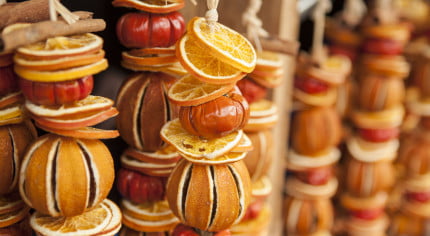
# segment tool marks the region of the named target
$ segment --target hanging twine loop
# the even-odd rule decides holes
[[[205,16],[206,19],[211,30],[211,31],[214,30],[214,26],[215,24],[218,20],[218,14],[217,9],[219,1],[220,0],[207,0],[207,3],[208,11],[206,11]]]
[[[246,27],[246,32],[249,39],[255,43],[257,51],[262,51],[262,46],[259,38],[262,37],[268,37],[269,35],[267,31],[263,29],[262,24],[262,22],[257,15],[257,14],[260,10],[262,5],[262,0],[250,0],[249,3],[248,7],[245,11],[242,16],[242,22]]]
[[[58,20],[57,13],[59,13],[62,17],[68,24],[72,24],[79,20],[79,16],[76,15],[71,12],[63,5],[57,0],[49,0],[49,6],[50,20],[52,21],[56,21]]]
[[[345,4],[344,8],[341,14],[342,14],[342,19],[350,26],[355,26],[359,24],[367,10],[367,8],[365,4],[362,0],[347,0]]]
[[[321,63],[325,60],[326,54],[325,50],[324,49],[323,42],[325,22],[325,14],[331,10],[331,4],[330,0],[319,0],[318,4],[313,12],[312,16],[314,20],[314,31],[313,35],[312,54],[312,58],[315,62],[320,63]]]

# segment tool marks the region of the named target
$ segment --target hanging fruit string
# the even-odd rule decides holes
[[[250,0],[249,3],[248,7],[245,11],[242,16],[242,21],[243,23],[246,27],[246,32],[249,39],[254,42],[256,47],[257,51],[262,51],[262,47],[261,42],[259,38],[262,37],[268,37],[269,35],[267,31],[263,29],[262,24],[262,22],[257,15],[257,14],[260,10],[262,5],[262,0]]]
[[[367,8],[365,4],[362,0],[347,0],[345,4],[345,6],[342,12],[342,18],[347,24],[351,26],[355,26],[359,24],[367,9]]]
[[[313,41],[311,54],[314,61],[318,63],[322,63],[325,59],[325,53],[323,43],[324,32],[325,22],[325,14],[331,10],[331,2],[328,0],[319,0],[319,1],[313,13],[314,25]]]
[[[215,24],[218,20],[218,14],[217,9],[219,2],[219,0],[207,0],[207,5],[208,9],[205,14],[205,17],[208,22],[209,26],[211,29],[211,31],[214,30],[214,26]]]
[[[68,24],[72,24],[79,20],[79,16],[76,15],[71,12],[63,5],[57,0],[49,0],[49,6],[50,20],[53,21],[57,21],[57,12],[59,13]]]

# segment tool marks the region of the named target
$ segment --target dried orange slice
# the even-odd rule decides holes
[[[108,67],[108,63],[106,59],[103,59],[88,65],[80,66],[62,70],[47,71],[33,70],[21,66],[16,64],[14,67],[16,73],[20,76],[28,80],[40,82],[55,82],[66,81],[71,80],[90,75],[96,74],[104,70]]]
[[[219,97],[225,94],[234,88],[235,83],[221,85],[209,84],[201,81],[197,79],[191,75],[186,75],[174,83],[168,92],[168,96],[171,101],[181,106],[195,106],[210,101]]]
[[[3,228],[9,226],[18,222],[25,218],[28,214],[30,209],[28,206],[25,205],[20,208],[14,211],[5,213],[4,214],[0,214],[0,228]]]
[[[180,10],[184,7],[184,0],[115,0],[111,3],[116,7],[127,7],[132,8],[143,11],[154,13],[167,13]]]
[[[102,203],[105,203],[107,207],[111,210],[112,214],[112,218],[108,225],[101,232],[91,235],[92,236],[113,236],[117,234],[120,230],[122,226],[122,215],[121,211],[117,205],[113,202],[107,199]]]
[[[277,113],[277,108],[275,104],[272,101],[264,99],[261,99],[257,101],[250,104],[250,117],[252,118],[261,117],[265,117],[273,115]]]
[[[176,62],[168,66],[164,67],[161,68],[160,71],[173,76],[177,78],[179,78],[184,76],[188,73],[182,66],[179,62]]]
[[[263,176],[256,181],[252,182],[252,196],[255,198],[264,198],[268,196],[271,192],[272,190],[272,184],[269,177],[265,176]]]
[[[170,209],[167,200],[155,201],[150,201],[140,204],[136,204],[132,202],[122,198],[121,204],[121,208],[123,213],[135,218],[142,220],[151,221],[159,221],[171,219],[174,215]]]
[[[41,235],[71,236],[84,236],[95,235],[103,231],[110,223],[113,217],[113,210],[111,206],[106,203],[111,201],[107,199],[91,210],[79,215],[70,217],[54,217],[36,212],[30,217],[30,225],[35,231]]]
[[[7,108],[0,110],[0,121],[4,120],[13,119],[11,118],[21,117],[22,115],[22,111],[20,106],[19,105],[15,105],[15,106]]]
[[[69,68],[86,65],[94,63],[103,59],[106,53],[102,50],[96,51],[98,52],[88,54],[60,57],[62,58],[47,60],[29,60],[24,57],[22,57],[19,53],[15,54],[14,59],[13,58],[15,64],[21,67],[26,68],[30,70],[49,71],[58,70]]]
[[[107,109],[113,106],[114,101],[108,98],[100,96],[90,95],[85,98],[85,99],[74,102],[75,103],[53,106],[37,105],[26,99],[25,107],[28,111],[34,115],[41,117],[58,117],[70,115],[72,114],[85,113]]]
[[[20,199],[19,194],[16,194],[16,196],[8,197],[4,196],[0,196],[0,215],[8,213],[13,212],[22,208],[25,206],[25,203]]]
[[[46,127],[57,130],[58,129],[71,130],[82,129],[80,128],[96,125],[102,122],[118,115],[118,109],[112,107],[105,110],[99,111],[92,113],[84,114],[77,116],[73,113],[70,117],[64,116],[60,118],[42,117],[32,115],[31,117],[33,118],[38,126]]]
[[[14,93],[10,93],[0,98],[0,109],[6,108],[12,105],[14,105],[18,103],[20,103],[24,101],[24,97],[21,92],[16,92]]]
[[[36,122],[37,123],[35,123],[37,127],[48,132],[57,134],[63,136],[71,137],[75,138],[94,139],[108,139],[115,138],[119,136],[119,134],[118,130],[108,130],[100,129],[92,127],[84,127],[72,130],[57,129],[42,125],[41,124]]]
[[[164,47],[156,47],[152,48],[145,48],[133,49],[129,51],[130,54],[136,56],[142,56],[154,54],[175,54],[175,50],[176,51],[174,47],[162,48]]]
[[[177,219],[174,215],[170,218],[165,220],[155,221],[141,220],[124,213],[123,216],[123,224],[129,228],[137,231],[146,232],[156,232],[171,231],[179,222],[178,217]]]
[[[166,164],[175,163],[179,160],[180,156],[179,155],[174,147],[170,145],[165,145],[167,146],[160,149],[155,152],[145,152],[131,147],[127,148],[124,152],[126,155],[138,160],[145,162],[147,162],[159,164]]]
[[[252,142],[250,138],[245,134],[243,134],[242,138],[237,146],[232,149],[231,152],[248,152],[253,150],[254,148],[252,144]]]
[[[214,159],[223,155],[227,153],[237,146],[241,139],[243,135],[243,130],[236,131],[228,135],[224,136],[220,138],[210,139],[204,139],[198,136],[193,135],[188,133],[181,125],[179,119],[175,119],[166,123],[161,130],[160,134],[163,140],[172,145],[176,148],[178,152],[184,156],[195,159]]]
[[[283,81],[284,76],[283,75],[283,74],[278,75],[274,75],[264,76],[258,75],[254,73],[252,73],[248,75],[254,81],[264,87],[269,88],[275,88],[280,85]]]
[[[122,52],[122,59],[124,63],[129,64],[134,64],[144,66],[164,66],[169,65],[177,61],[176,55],[172,54],[154,54],[142,55],[136,56],[129,52]]]
[[[189,34],[194,36],[198,43],[207,47],[208,53],[212,53],[218,59],[244,72],[249,73],[253,71],[257,60],[257,55],[251,43],[243,36],[237,32],[219,23],[215,23],[209,26],[205,18],[200,17],[196,17],[189,22],[188,31]]]
[[[47,60],[56,59],[67,56],[71,56],[85,54],[94,53],[98,51],[102,48],[103,43],[103,39],[95,34],[89,33],[76,35],[66,36],[59,36],[47,39],[47,40],[31,44],[21,47],[17,49],[17,53],[22,57],[32,60]]]
[[[271,128],[277,123],[278,119],[278,114],[274,114],[269,116],[263,117],[257,117],[253,118],[251,117],[248,121],[243,130],[246,132],[255,132],[265,130]]]
[[[182,154],[182,157],[187,160],[194,163],[206,165],[207,165],[227,164],[239,161],[245,158],[247,153],[248,152],[235,152],[231,151],[227,153],[216,157],[212,159],[206,158],[197,158],[189,156]]]
[[[283,63],[281,55],[279,53],[268,51],[259,51],[261,52],[257,52],[257,60],[255,68],[255,70],[268,71],[275,70],[283,67]]]
[[[143,161],[138,159],[134,159],[133,157],[129,156],[125,153],[120,157],[120,159],[121,165],[125,168],[132,170],[138,171],[138,172],[153,176],[161,176],[168,177],[175,166],[177,162],[164,163]]]
[[[245,74],[239,70],[221,61],[214,57],[210,54],[206,53],[206,48],[201,46],[191,37],[184,35],[179,41],[176,50],[176,54],[180,62],[184,68],[201,81],[213,84],[220,84],[233,83],[239,80],[245,76]]]

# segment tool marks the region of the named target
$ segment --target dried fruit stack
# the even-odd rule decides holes
[[[121,156],[121,167],[117,176],[117,188],[122,196],[121,207],[123,214],[123,222],[125,226],[120,235],[137,235],[141,232],[156,235],[166,235],[180,222],[170,209],[166,199],[166,186],[167,178],[180,158],[175,149],[160,138],[160,130],[164,124],[178,116],[178,107],[167,99],[167,91],[177,79],[171,75],[178,76],[186,73],[179,64],[175,52],[174,44],[183,34],[185,30],[185,23],[182,15],[177,11],[184,6],[184,1],[148,1],[116,0],[111,3],[117,7],[125,7],[132,8],[139,11],[124,14],[117,23],[117,36],[121,44],[131,50],[122,53],[122,66],[126,68],[137,72],[124,81],[117,96],[117,106],[120,113],[116,121],[121,137],[129,146]]]
[[[19,196],[18,186],[18,182],[21,163],[26,150],[30,143],[38,136],[35,128],[31,122],[25,118],[21,108],[24,98],[19,90],[17,75],[13,72],[13,66],[12,53],[2,53],[0,56],[0,149],[1,150],[0,159],[0,235],[29,235],[31,230],[28,224],[29,208]]]
[[[187,33],[177,42],[176,51],[180,62],[189,73],[177,81],[170,89],[168,93],[169,99],[179,106],[179,118],[165,124],[161,131],[162,139],[174,146],[183,158],[178,163],[169,178],[167,184],[167,198],[171,209],[182,223],[175,228],[173,235],[209,235],[230,235],[227,229],[240,220],[244,216],[250,200],[251,190],[249,174],[242,159],[253,146],[242,130],[249,118],[249,105],[235,84],[247,73],[253,71],[257,57],[252,45],[240,34],[217,22],[208,21],[204,18],[195,17],[187,24]]]
[[[358,78],[359,84],[357,94],[356,106],[352,112],[351,117],[356,131],[347,141],[348,158],[345,164],[345,187],[346,191],[341,197],[341,203],[348,213],[346,224],[346,229],[349,235],[384,235],[388,226],[388,217],[385,211],[387,204],[388,194],[395,180],[395,172],[392,162],[396,157],[399,145],[398,137],[404,114],[403,104],[405,91],[403,79],[408,75],[409,66],[402,55],[403,49],[409,38],[409,29],[407,25],[397,22],[395,18],[388,17],[381,13],[381,9],[376,8],[369,12],[362,24],[363,44]]]
[[[403,135],[397,162],[399,180],[397,184],[401,194],[398,202],[399,208],[397,213],[392,219],[390,230],[390,235],[408,235],[415,236],[428,234],[430,215],[430,167],[428,161],[430,157],[430,151],[429,147],[430,143],[429,116],[429,98],[430,94],[428,88],[425,84],[427,84],[429,79],[429,74],[427,68],[429,65],[429,59],[425,52],[430,47],[427,45],[422,45],[422,55],[416,55],[417,59],[416,64],[412,65],[416,70],[413,79],[418,92],[416,99],[408,101],[407,105],[410,111],[420,119],[418,125],[407,133]]]
[[[250,118],[244,129],[245,133],[251,141],[254,149],[249,151],[244,160],[251,177],[252,187],[251,202],[244,217],[239,223],[234,225],[231,229],[232,235],[267,235],[268,225],[270,221],[270,208],[268,205],[267,199],[271,192],[272,186],[271,180],[268,176],[274,154],[273,149],[273,135],[272,128],[278,119],[278,114],[276,105],[271,101],[267,99],[269,89],[274,88],[282,82],[283,74],[283,62],[280,54],[268,51],[257,52],[257,63],[253,72],[237,83],[238,87],[247,101],[250,105]]]
[[[37,138],[29,147],[22,162],[19,183],[19,190],[24,201],[35,210],[30,219],[30,225],[38,235],[114,235],[121,228],[121,211],[112,201],[106,199],[114,181],[114,169],[112,157],[108,149],[100,139],[118,137],[117,130],[103,130],[90,127],[119,114],[111,99],[90,95],[93,87],[93,75],[105,69],[107,65],[102,48],[103,40],[95,34],[86,33],[78,35],[52,37],[39,42],[20,47],[16,51],[14,58],[15,64],[14,68],[19,77],[19,85],[26,99],[25,108],[38,127],[50,133]]]
[[[334,174],[334,166],[340,158],[340,152],[337,146],[341,139],[342,134],[340,117],[333,105],[336,99],[336,88],[342,84],[350,72],[351,66],[349,59],[343,56],[331,56],[325,59],[321,64],[314,62],[314,59],[302,53],[299,58],[295,76],[293,94],[297,109],[292,116],[291,133],[291,146],[287,160],[287,167],[293,174],[286,181],[287,196],[285,200],[285,230],[288,235],[312,235],[329,234],[333,223],[333,212],[331,198],[336,192],[338,182]]]

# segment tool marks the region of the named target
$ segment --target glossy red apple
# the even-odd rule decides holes
[[[251,79],[247,78],[246,78],[239,80],[236,84],[240,91],[241,91],[242,95],[247,101],[250,104],[261,99],[265,98],[267,94],[267,88],[264,87],[255,82]]]
[[[404,46],[402,42],[393,40],[385,39],[366,39],[363,44],[362,46],[362,50],[367,53],[379,54],[388,55],[395,55],[402,54]]]
[[[138,172],[123,168],[121,168],[118,173],[117,182],[117,186],[118,190],[122,196],[126,198],[135,203],[143,203],[149,201],[154,201],[163,200],[165,196],[165,186],[167,179],[166,177],[158,177],[145,175]]]
[[[357,218],[365,220],[372,220],[377,218],[383,214],[384,210],[383,208],[378,208],[376,209],[369,209],[357,210],[351,211],[351,215],[352,215]]]
[[[182,224],[178,224],[173,231],[171,235],[174,236],[198,236],[202,235],[198,232],[199,230],[189,226]],[[219,236],[231,236],[231,234],[229,230],[222,230],[224,231],[214,232],[204,232],[205,234],[203,235]]]
[[[358,129],[358,132],[359,136],[368,141],[373,142],[383,142],[398,138],[400,132],[398,127],[393,127],[395,128],[377,129],[366,129],[362,128]]]
[[[430,201],[430,191],[426,191],[428,192],[407,192],[406,195],[407,198],[413,201],[421,202],[422,203],[426,203]]]
[[[294,87],[299,89],[305,92],[310,94],[314,94],[324,92],[328,90],[329,89],[329,85],[319,80],[308,77],[296,77],[294,80]]]
[[[118,20],[116,28],[117,36],[122,45],[131,48],[165,47],[169,47],[175,44],[175,43],[183,34],[185,30],[185,22],[181,13],[177,12],[173,12],[166,14],[159,14],[144,12],[132,13],[128,13],[124,15]]]
[[[58,105],[71,103],[85,98],[92,92],[93,86],[93,76],[90,75],[85,77],[74,80],[58,82],[37,82],[28,80],[21,78],[19,80],[19,85],[25,97],[32,102],[36,104],[43,105]]]
[[[333,174],[331,166],[325,166],[327,167],[323,167],[315,168],[304,171],[297,172],[297,177],[304,182],[313,185],[321,185],[326,184]]]
[[[10,66],[0,67],[0,96],[3,96],[13,92],[15,92],[19,90],[17,75],[14,73],[13,69],[13,65],[8,65]]]

